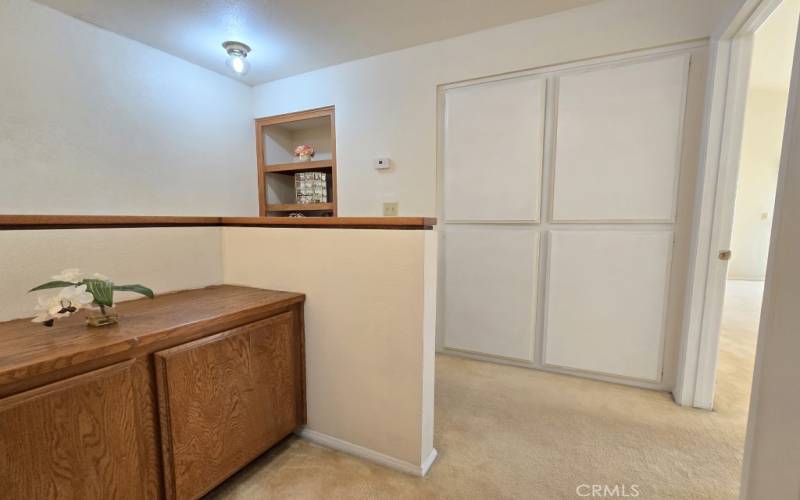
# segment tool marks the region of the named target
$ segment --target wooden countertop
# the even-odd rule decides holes
[[[55,372],[79,373],[103,364],[131,358],[144,351],[159,349],[232,328],[263,318],[274,312],[304,301],[304,294],[234,286],[223,285],[159,295],[154,300],[142,299],[119,303],[116,308],[120,315],[120,324],[95,328],[86,326],[83,310],[74,317],[57,321],[53,327],[48,328],[25,319],[0,323],[0,395],[12,393],[29,386]]]
[[[117,216],[95,215],[0,215],[0,230],[57,229],[135,227],[224,226],[285,227],[305,227],[328,228],[419,230],[432,229],[437,219],[428,217],[308,217],[300,218],[278,217],[223,217],[137,216],[121,215]]]

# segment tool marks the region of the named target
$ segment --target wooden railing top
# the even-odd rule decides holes
[[[0,230],[63,229],[98,228],[142,227],[240,226],[261,227],[295,227],[328,228],[383,229],[423,230],[430,229],[436,224],[436,219],[427,217],[306,217],[300,218],[278,217],[207,217],[185,216],[141,216],[119,215],[0,215]]]
[[[420,217],[304,217],[300,218],[278,217],[221,217],[221,226],[250,226],[273,227],[309,227],[387,229],[431,229],[436,223],[436,218]]]

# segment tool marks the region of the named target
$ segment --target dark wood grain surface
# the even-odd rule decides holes
[[[147,482],[142,480],[146,455],[146,440],[137,413],[134,377],[134,361],[127,361],[0,400],[0,497],[11,499],[37,499],[78,498],[87,500],[117,498],[155,498],[147,495]]]
[[[139,432],[142,439],[142,452],[143,462],[140,467],[141,480],[145,498],[155,500],[164,499],[164,488],[162,460],[161,453],[159,419],[154,355],[144,354],[135,358],[132,368],[133,384],[139,424]]]
[[[289,227],[343,228],[360,229],[404,229],[411,230],[432,229],[436,222],[436,218],[422,217],[305,217],[299,218],[277,217],[222,217],[222,226]]]
[[[50,329],[23,319],[0,324],[0,497],[25,500],[32,498],[197,498],[305,422],[305,371],[303,325],[303,294],[233,286],[218,286],[159,295],[155,300],[143,299],[119,304],[121,323],[110,327],[88,328],[81,317],[66,319]]]
[[[51,229],[119,227],[159,227],[182,226],[220,226],[220,217],[158,216],[112,215],[0,215],[0,229],[12,230],[17,229]]]
[[[302,337],[295,332],[295,312],[288,312],[276,316],[178,346],[155,354],[166,490],[168,498],[187,499],[197,498],[204,494],[290,433],[301,424],[298,405],[301,388],[297,361],[302,352],[300,345]]]
[[[436,218],[426,217],[311,217],[299,218],[277,217],[196,217],[164,216],[113,216],[91,215],[0,215],[0,230],[67,229],[145,227],[248,226],[265,227],[305,227],[328,228],[379,229],[395,229],[410,230],[431,229],[436,223]]]
[[[51,329],[24,319],[0,323],[0,395],[5,395],[46,383],[57,373],[60,378],[103,366],[118,360],[130,359],[142,353],[172,346],[261,319],[272,313],[276,313],[304,300],[304,294],[223,285],[156,296],[155,300],[143,299],[118,304],[120,324],[97,328],[87,327],[80,312],[76,317],[58,321]]]

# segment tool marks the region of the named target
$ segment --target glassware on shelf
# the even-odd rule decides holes
[[[323,172],[302,172],[295,174],[295,188],[296,202],[300,204],[328,203],[327,186],[327,174]]]

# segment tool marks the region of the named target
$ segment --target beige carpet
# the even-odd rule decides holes
[[[716,409],[712,412],[677,407],[668,394],[447,356],[437,356],[435,445],[440,455],[427,478],[415,478],[293,438],[262,457],[213,492],[211,498],[252,499],[543,499],[581,498],[575,492],[580,484],[637,485],[640,499],[737,498],[760,299],[760,282],[729,282],[724,319]]]

